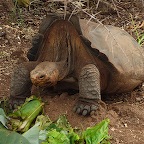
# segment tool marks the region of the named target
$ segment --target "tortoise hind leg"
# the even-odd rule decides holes
[[[10,99],[9,103],[12,108],[14,108],[15,105],[18,105],[24,102],[25,98],[31,95],[31,91],[32,83],[30,79],[30,71],[34,69],[37,64],[37,62],[28,62],[20,64],[14,69],[14,71],[11,78],[10,89]]]
[[[79,99],[77,103],[74,108],[74,111],[79,114],[86,115],[90,114],[93,111],[97,110],[99,105],[100,99],[101,101],[100,88],[100,76],[99,71],[96,67],[96,66],[92,64],[89,64],[82,68],[81,74],[80,72],[79,83]]]

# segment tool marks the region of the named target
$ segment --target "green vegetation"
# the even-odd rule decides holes
[[[137,40],[137,41],[141,46],[144,45],[144,33],[139,33],[138,29],[139,29],[136,25],[132,15],[130,15],[132,22],[132,24],[134,28],[133,30],[136,36]]]
[[[24,132],[28,130],[30,126],[33,121],[42,110],[43,108],[44,103],[40,102],[42,101],[38,99],[37,98],[32,96],[33,97],[28,98],[24,104],[11,114],[9,116],[14,118],[16,119],[11,119],[11,123],[13,127],[14,130],[18,130],[19,131]]]
[[[20,144],[18,143],[25,144],[99,144],[101,143],[106,144],[110,144],[109,140],[108,129],[109,119],[106,119],[94,126],[86,129],[85,131],[81,131],[80,129],[72,128],[68,121],[67,120],[65,115],[60,116],[56,121],[51,121],[47,116],[40,114],[42,112],[43,104],[40,100],[34,97],[29,97],[31,98],[27,99],[25,103],[12,113],[11,113],[8,118],[2,108],[0,108],[0,140],[1,138],[0,144]]]
[[[141,34],[138,38],[138,42],[141,46],[144,45],[144,34]]]

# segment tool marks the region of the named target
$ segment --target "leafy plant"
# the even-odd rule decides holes
[[[138,39],[138,43],[141,45],[144,45],[144,34],[141,34]]]
[[[46,131],[47,135],[46,142],[42,143],[43,144],[49,144],[47,143],[54,144],[58,143],[61,144],[74,144],[75,142],[80,140],[80,139],[79,135],[74,131],[76,130],[72,128],[68,122],[65,116],[66,115],[61,115],[63,116],[60,116],[58,120],[54,122],[52,122],[48,127],[47,125]]]
[[[86,142],[86,144],[94,144],[92,143],[96,144],[100,144],[99,143],[110,138],[108,135],[108,129],[109,119],[106,119],[104,120],[97,125],[93,127],[89,128],[87,128],[87,130],[83,132],[83,136]],[[106,143],[108,144],[108,142]]]
[[[7,130],[8,129],[4,129],[0,128],[0,144],[30,144],[32,143],[28,143],[30,142],[20,134],[16,132]]]
[[[42,110],[43,108],[44,103],[43,103],[38,99],[35,97],[31,97],[27,99],[26,102],[13,113],[9,115],[12,117],[11,122],[11,123],[13,127],[13,129],[24,132],[28,130],[30,126],[33,121],[38,115]],[[13,119],[14,118],[16,119]]]
[[[16,5],[25,6],[23,7],[28,7],[30,4],[30,0],[16,0],[15,3]]]
[[[24,137],[18,133],[17,132],[8,130],[6,125],[8,117],[7,119],[7,117],[5,113],[1,107],[0,110],[0,144],[21,144],[19,143],[24,144],[30,144],[28,140]]]
[[[144,45],[144,33],[140,33],[139,34],[138,29],[135,25],[135,22],[132,16],[133,15],[129,15],[131,16],[132,24],[134,26],[134,30],[132,31],[134,31],[137,38],[137,42],[141,45]]]
[[[6,124],[7,122],[7,118],[5,113],[3,109],[1,107],[0,109],[0,123],[6,128],[7,128]]]
[[[109,140],[108,129],[109,119],[106,119],[94,126],[86,129],[85,131],[81,131],[80,129],[76,129],[72,128],[67,119],[65,115],[61,115],[56,121],[51,121],[48,116],[43,115],[39,115],[39,114],[42,110],[43,106],[43,103],[38,99],[34,97],[31,97],[26,100],[26,102],[15,111],[7,117],[3,110],[4,109],[0,109],[0,140],[1,138],[0,144],[20,144],[18,143],[27,144],[98,144],[102,143],[105,144],[109,144]],[[8,130],[7,124],[7,120],[9,125],[13,125],[11,126],[13,131]],[[19,132],[24,134],[19,134],[13,130],[18,130]],[[32,125],[32,121],[33,123],[35,119],[35,123],[33,127]]]

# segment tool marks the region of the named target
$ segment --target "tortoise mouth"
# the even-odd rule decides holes
[[[44,81],[40,80],[42,81],[34,79],[31,78],[32,83],[36,86],[44,87],[45,86],[50,87],[54,85],[54,83],[49,80],[47,80],[45,79]]]
[[[55,77],[50,77],[52,78],[47,77],[43,78],[42,76],[37,79],[38,78],[31,78],[32,83],[36,86],[45,87],[49,87],[53,86],[57,84],[57,78]]]
[[[46,71],[42,70],[43,71],[38,70],[40,71],[34,70],[32,72],[31,70],[30,77],[32,82],[35,86],[46,87],[50,87],[56,85],[59,77],[59,74],[57,70],[50,71],[50,70],[48,71],[44,70]]]

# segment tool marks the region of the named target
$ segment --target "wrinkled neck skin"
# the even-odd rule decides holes
[[[59,73],[58,80],[59,81],[60,81],[66,77],[67,77],[68,74],[70,69],[69,70],[67,62],[63,61],[59,61],[61,62],[53,62],[55,63]]]

